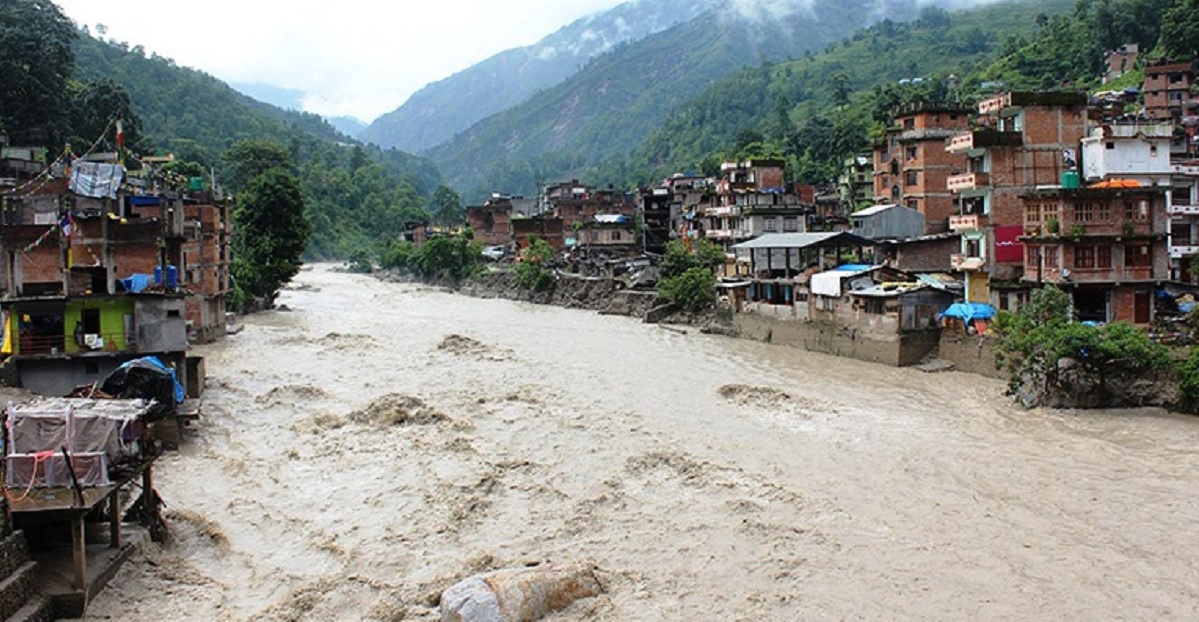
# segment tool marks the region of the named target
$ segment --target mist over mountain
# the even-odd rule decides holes
[[[748,65],[803,56],[846,38],[855,30],[884,18],[903,20],[914,18],[925,3],[914,0],[813,0],[806,2],[779,0],[731,0],[716,5],[691,20],[633,42],[622,45],[595,59],[566,81],[538,93],[525,102],[486,119],[425,153],[437,163],[448,182],[472,199],[494,190],[529,193],[538,180],[545,180],[631,151],[662,123],[672,109],[688,101],[720,79]]]
[[[505,51],[451,76],[428,85],[414,94],[399,108],[376,119],[359,137],[364,141],[412,152],[420,151],[439,144],[484,118],[525,101],[540,90],[554,86],[575,73],[591,59],[623,43],[637,40],[691,19],[718,4],[721,0],[633,0],[602,13],[577,20],[531,46]]]

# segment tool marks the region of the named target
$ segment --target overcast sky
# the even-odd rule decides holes
[[[308,111],[331,116],[350,115],[368,121],[401,105],[409,95],[426,84],[448,76],[505,49],[532,44],[575,19],[620,4],[622,0],[452,0],[416,1],[342,0],[209,0],[200,3],[168,0],[54,0],[72,20],[93,30],[100,23],[107,28],[106,38],[143,46],[148,51],[174,59],[180,65],[196,68],[229,82],[257,82],[309,92],[305,107]]]

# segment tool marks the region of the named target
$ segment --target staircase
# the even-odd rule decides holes
[[[27,543],[23,532],[17,531],[0,540],[0,620],[11,622],[50,622],[54,619],[51,602],[39,593],[35,584],[35,571],[37,563],[30,559]]]

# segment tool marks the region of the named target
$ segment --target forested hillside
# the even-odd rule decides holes
[[[314,258],[346,257],[358,248],[377,246],[394,235],[396,224],[406,215],[419,218],[423,207],[440,180],[436,167],[427,160],[397,151],[361,146],[338,132],[318,115],[284,110],[249,98],[207,74],[179,66],[169,59],[145,54],[141,47],[105,42],[82,33],[75,39],[75,79],[82,83],[103,82],[115,84],[127,91],[147,148],[199,164],[205,171],[216,168],[218,180],[223,179],[221,154],[238,140],[273,140],[289,152],[305,190],[306,210],[315,228],[308,255]]]
[[[627,155],[661,124],[671,110],[693,98],[717,80],[745,66],[821,49],[877,18],[881,12],[903,19],[916,16],[916,1],[882,3],[878,0],[816,0],[810,7],[782,16],[751,18],[737,11],[731,3],[686,23],[619,48],[595,60],[564,83],[540,93],[525,103],[489,118],[428,152],[449,181],[469,198],[478,198],[493,190],[530,193],[537,183],[585,169],[613,157]]]
[[[797,60],[748,68],[716,84],[676,111],[641,144],[629,160],[609,162],[594,173],[623,185],[681,170],[713,170],[722,156],[735,157],[739,150],[762,151],[789,159],[788,170],[794,179],[815,183],[833,180],[841,160],[867,147],[872,126],[886,123],[895,105],[913,99],[957,99],[977,90],[980,70],[990,64],[1007,41],[1029,37],[1039,29],[1037,14],[1053,15],[1071,10],[1072,0],[1017,0],[951,12],[928,6],[911,22],[884,21],[857,32],[820,53]]]
[[[484,118],[525,101],[536,92],[552,87],[575,73],[590,59],[621,43],[633,41],[691,19],[721,0],[637,0],[623,3],[603,13],[582,18],[564,27],[533,45],[504,51],[453,75],[428,85],[415,93],[399,108],[376,119],[360,136],[363,140],[415,152],[440,144]]]

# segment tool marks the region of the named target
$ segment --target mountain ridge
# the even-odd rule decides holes
[[[440,144],[484,118],[525,101],[539,91],[559,83],[575,73],[589,60],[626,41],[637,40],[686,20],[717,4],[721,0],[636,0],[623,3],[607,11],[578,19],[532,45],[503,51],[452,75],[427,85],[415,93],[400,107],[375,119],[360,135],[362,140],[411,152],[419,152]]]

